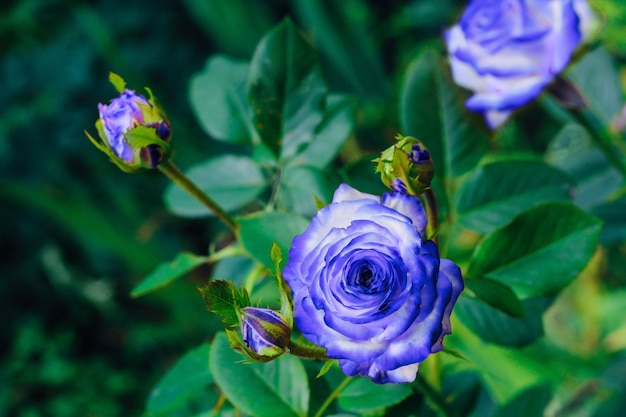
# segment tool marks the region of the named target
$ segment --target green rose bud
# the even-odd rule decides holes
[[[396,138],[399,142],[388,148],[381,153],[381,157],[374,160],[377,164],[376,172],[381,173],[382,182],[388,187],[394,191],[411,195],[419,195],[430,188],[430,184],[434,174],[434,170],[431,157],[429,152],[426,148],[419,140],[412,137],[404,137],[399,134]]]

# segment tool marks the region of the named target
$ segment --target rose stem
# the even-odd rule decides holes
[[[450,417],[453,415],[448,408],[448,405],[445,400],[441,395],[441,394],[432,388],[418,372],[416,381],[415,386],[420,393],[424,396],[427,402],[431,407],[438,417]]]
[[[588,110],[574,110],[573,113],[577,121],[588,130],[594,140],[609,162],[613,164],[620,172],[625,179],[626,177],[626,160],[623,156],[623,151],[618,147],[619,140],[607,129],[602,126],[595,115],[594,115]]]
[[[175,166],[172,162],[169,161],[157,166],[165,175],[195,198],[212,212],[234,233],[237,231],[237,225],[231,217],[212,199]]]
[[[427,218],[428,222],[429,236],[437,245],[439,244],[438,233],[439,224],[438,223],[438,214],[437,203],[435,195],[432,188],[428,188],[422,195],[423,196],[425,205]]]
[[[347,376],[342,382],[326,399],[317,412],[314,417],[322,417],[324,413],[333,400],[338,397],[343,390],[354,377]]]
[[[306,344],[306,345],[293,340],[290,340],[288,347],[289,349],[289,353],[302,358],[308,359],[325,360],[329,359],[324,348],[312,345]]]

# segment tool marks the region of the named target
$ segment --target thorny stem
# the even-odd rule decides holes
[[[212,199],[195,184],[171,162],[169,161],[159,166],[159,169],[169,178],[182,188],[206,207],[212,212],[234,233],[237,231],[238,227],[232,218]]]
[[[314,417],[322,417],[324,413],[333,400],[338,397],[343,390],[353,378],[348,376],[342,382],[326,399],[317,412]]]

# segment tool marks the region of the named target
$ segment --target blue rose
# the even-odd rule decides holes
[[[483,113],[489,126],[495,128],[502,124],[514,110],[532,101],[552,79],[566,67],[575,48],[591,33],[595,20],[586,0],[471,0],[458,23],[445,32],[445,39],[449,52],[453,78],[461,86],[473,91],[474,95],[465,104],[471,110]]]
[[[98,104],[99,118],[96,127],[102,142],[98,143],[92,138],[92,142],[111,157],[121,168],[135,169],[141,167],[153,168],[162,162],[169,149],[169,142],[171,135],[169,123],[153,98],[148,99],[144,96],[136,93],[132,90],[125,89],[107,105],[103,104]],[[143,127],[149,129],[132,137],[132,131]],[[128,139],[134,137],[135,143]]]
[[[283,274],[293,293],[295,324],[309,341],[325,348],[329,357],[337,359],[345,374],[368,376],[376,383],[407,383],[415,379],[419,363],[431,354],[442,350],[442,338],[450,332],[450,313],[463,287],[460,269],[451,261],[440,258],[435,244],[422,238],[426,224],[426,216],[418,198],[401,193],[385,194],[382,198],[360,192],[344,184],[336,190],[332,203],[318,212],[305,232],[294,239]]]

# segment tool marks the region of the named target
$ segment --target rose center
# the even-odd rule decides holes
[[[361,287],[369,288],[371,285],[373,281],[373,273],[369,267],[370,266],[366,266],[359,269],[357,281],[358,285],[363,286]]]
[[[349,263],[347,268],[346,281],[347,287],[351,287],[356,292],[363,294],[373,294],[386,291],[388,284],[389,284],[387,275],[386,267],[370,260],[361,259]]]

